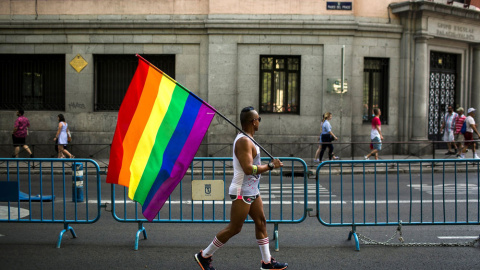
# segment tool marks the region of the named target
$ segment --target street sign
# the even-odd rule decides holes
[[[327,2],[327,10],[352,10],[352,2]]]

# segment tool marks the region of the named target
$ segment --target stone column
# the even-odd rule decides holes
[[[413,108],[409,117],[411,120],[412,140],[428,140],[428,97],[429,59],[428,55],[427,42],[430,37],[424,36],[419,36],[415,38],[415,46],[414,79],[413,100],[412,98]]]
[[[470,101],[471,107],[476,108],[478,111],[480,108],[480,79],[479,81],[480,75],[480,46],[477,46],[473,48],[473,61],[471,77],[472,78],[471,91],[471,99]]]

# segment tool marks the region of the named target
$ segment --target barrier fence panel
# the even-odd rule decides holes
[[[357,251],[360,248],[356,226],[436,225],[480,225],[480,171],[479,160],[474,159],[438,160],[425,160],[342,161],[329,161],[322,163],[317,167],[316,176],[317,217],[321,224],[328,226],[348,226],[352,227],[349,237],[354,236]]]
[[[62,237],[65,232],[70,231],[73,237],[77,237],[70,224],[82,224],[95,223],[100,217],[101,199],[100,182],[100,168],[95,161],[88,159],[56,159],[48,158],[44,159],[0,158],[0,222],[19,223],[64,223],[64,229],[60,232],[56,248],[60,248]]]
[[[173,192],[152,223],[228,223],[230,219],[230,210],[231,200],[228,194],[228,189],[233,175],[232,158],[195,158],[185,176]],[[301,158],[280,158],[284,164],[283,168],[262,174],[260,182],[260,191],[264,206],[267,223],[274,223],[274,229],[275,249],[278,250],[278,224],[283,223],[300,223],[306,218],[308,205],[307,182],[307,165]],[[134,249],[138,250],[138,243],[140,234],[147,238],[146,231],[142,223],[148,222],[142,215],[142,206],[128,198],[128,189],[118,185],[112,185],[112,216],[119,222],[134,222],[138,223]],[[215,188],[210,182],[192,191],[192,183],[199,181],[207,181],[210,180],[219,180],[221,185],[221,200],[192,200],[192,192],[208,193]],[[253,223],[248,217],[246,223]],[[269,158],[263,158],[263,162],[267,162]]]

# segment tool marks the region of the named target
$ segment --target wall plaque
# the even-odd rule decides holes
[[[442,37],[450,39],[460,40],[470,42],[480,42],[480,30],[477,26],[469,24],[430,17],[428,19],[428,34],[433,36]]]
[[[79,74],[88,64],[84,58],[79,54],[78,54],[74,57],[75,58],[71,60],[70,64]]]

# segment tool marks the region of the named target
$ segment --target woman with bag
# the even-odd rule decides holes
[[[324,114],[324,120],[322,126],[322,132],[321,136],[322,146],[320,153],[319,160],[319,162],[322,162],[323,156],[326,149],[327,148],[329,148],[329,159],[332,160],[332,159],[336,160],[340,159],[338,157],[334,156],[333,152],[334,148],[332,143],[331,142],[338,139],[334,134],[332,131],[332,128],[329,121],[332,119],[332,113],[328,112]]]
[[[70,132],[68,128],[68,124],[67,124],[63,115],[64,114],[59,114],[58,117],[59,123],[57,132],[55,137],[54,140],[58,142],[58,158],[62,158],[65,155],[70,158],[74,158],[74,156],[65,149],[65,148],[70,140],[71,142],[71,137],[69,136]]]
[[[319,142],[318,149],[317,149],[315,154],[314,161],[315,163],[319,163],[320,162],[319,157],[320,152],[322,147],[322,137],[320,133],[319,140]],[[321,134],[322,133],[323,125],[325,118],[325,114],[322,114],[321,127],[320,132]]]

